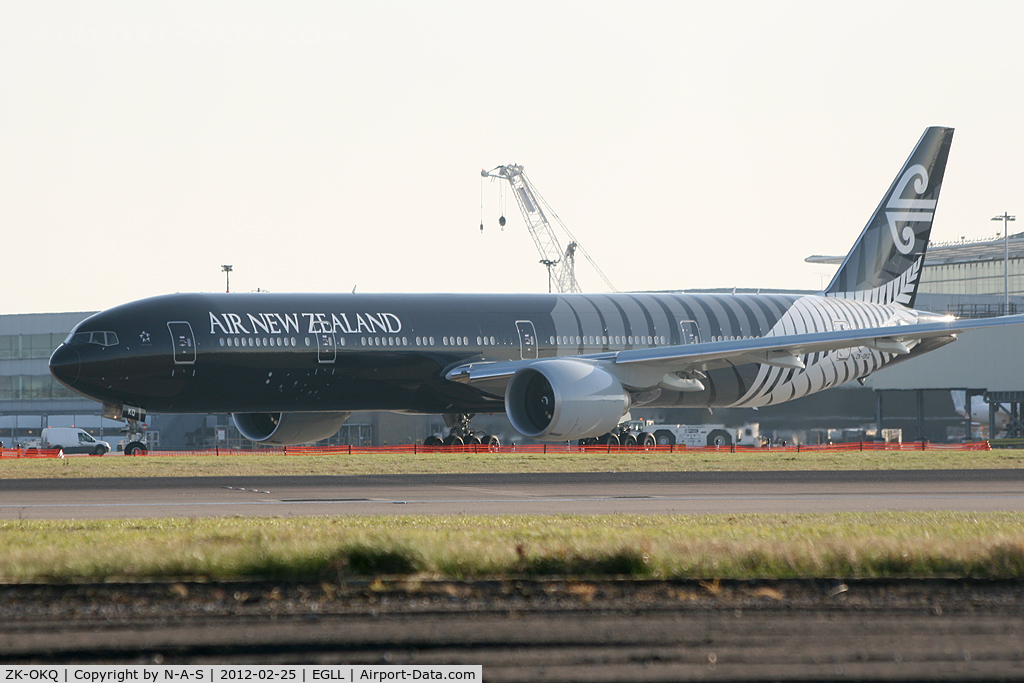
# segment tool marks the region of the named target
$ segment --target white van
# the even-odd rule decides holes
[[[80,453],[86,453],[96,455],[102,455],[110,451],[110,446],[108,442],[97,440],[82,429],[76,428],[43,428],[41,436],[41,449],[61,449],[65,454]]]

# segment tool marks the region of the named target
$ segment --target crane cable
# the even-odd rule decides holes
[[[505,183],[500,183],[499,186],[499,225],[503,231],[506,224],[505,210],[506,208],[505,191]]]
[[[582,253],[585,258],[590,264],[612,292],[618,292],[617,288],[613,285],[609,279],[586,250],[579,242],[565,224],[561,220],[547,201],[534,186],[533,193],[546,208],[555,221],[567,235],[572,243],[576,243],[576,250]]]

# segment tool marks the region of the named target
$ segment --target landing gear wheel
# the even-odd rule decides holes
[[[480,439],[483,445],[487,446],[488,450],[492,452],[496,452],[500,447],[500,440],[497,436],[493,435],[485,435]]]
[[[432,435],[425,438],[423,444],[425,446],[434,447],[443,445],[443,440],[436,436]]]
[[[442,443],[446,446],[465,446],[465,441],[462,437],[458,435],[453,434],[446,437]]]
[[[652,433],[644,432],[639,435],[638,441],[638,445],[647,448],[653,447],[658,444],[656,438]]]
[[[603,445],[618,446],[620,443],[619,438],[616,434],[608,433],[598,438],[599,443]]]
[[[633,433],[629,433],[621,437],[621,445],[627,447],[635,447],[638,443],[637,437]]]
[[[481,445],[483,442],[481,437],[475,434],[468,437],[465,441],[466,445]]]
[[[124,449],[124,453],[126,456],[137,455],[145,455],[147,452],[146,446],[140,442],[134,441],[127,444]]]

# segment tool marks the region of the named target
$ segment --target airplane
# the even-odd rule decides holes
[[[164,295],[127,303],[93,315],[77,325],[49,359],[52,375],[65,386],[104,404],[104,414],[134,426],[149,413],[230,413],[241,434],[254,442],[277,445],[309,443],[333,436],[353,411],[394,411],[443,415],[451,430],[443,443],[497,443],[494,436],[473,432],[469,422],[475,414],[505,412],[516,431],[532,440],[558,442],[616,442],[632,409],[640,407],[756,407],[781,403],[856,380],[954,341],[958,333],[982,327],[1024,323],[1024,315],[964,321],[913,308],[954,129],[932,126],[925,131],[825,291],[806,295],[627,293],[591,294],[353,294],[192,293]]]
[[[965,390],[950,390],[951,398],[955,412],[974,423],[988,428],[990,421],[990,405],[983,396],[972,395],[969,407],[967,403]],[[1000,431],[1004,430],[1009,426],[1013,419],[1006,405],[999,403],[995,403],[996,408],[994,418],[996,430]],[[994,433],[991,438],[995,437]]]

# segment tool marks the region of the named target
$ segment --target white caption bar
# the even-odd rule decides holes
[[[182,666],[166,665],[107,665],[9,666],[0,665],[0,683],[14,682],[25,683],[235,683],[268,681],[298,683],[382,682],[397,681],[482,681],[482,665],[386,665],[368,666],[344,665],[322,666],[288,666],[280,665],[254,666],[244,665]]]

